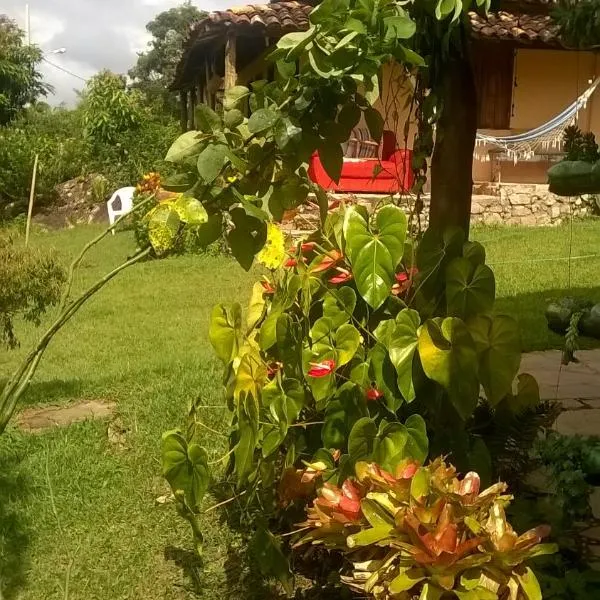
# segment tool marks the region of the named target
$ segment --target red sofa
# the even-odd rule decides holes
[[[395,134],[391,131],[384,131],[382,138],[381,158],[367,158],[351,159],[345,158],[339,182],[334,182],[325,171],[317,152],[311,158],[309,166],[309,175],[311,179],[325,189],[337,192],[388,193],[408,192],[413,184],[413,176],[411,168],[412,153],[411,149],[398,149]],[[381,167],[377,173],[376,165]]]

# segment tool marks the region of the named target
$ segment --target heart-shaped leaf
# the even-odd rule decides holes
[[[369,415],[362,390],[354,384],[348,382],[339,388],[334,399],[327,404],[322,432],[322,443],[325,448],[346,450],[349,437],[355,423],[360,419]]]
[[[510,317],[500,315],[492,317],[481,315],[468,321],[467,326],[475,343],[479,359],[479,376],[488,401],[493,406],[497,405],[511,390],[512,384],[518,372],[521,359],[521,350],[519,330],[517,322]]]
[[[217,305],[212,309],[209,337],[211,343],[218,357],[226,363],[230,362],[237,356],[242,335],[241,327],[242,319],[242,311],[240,303],[234,303],[230,308],[222,304]]]
[[[202,203],[193,197],[182,195],[176,202],[174,207],[177,211],[182,222],[193,226],[202,225],[208,221],[208,215]]]
[[[388,204],[377,212],[373,231],[360,211],[353,207],[346,212],[344,224],[344,234],[346,242],[346,250],[349,256],[358,290],[367,303],[375,309],[381,306],[390,293],[396,268],[403,255],[407,224],[406,216],[400,208]]]
[[[360,333],[352,324],[344,324],[336,330],[335,337],[336,363],[338,367],[345,365],[353,358],[360,344]]]
[[[367,460],[372,457],[377,436],[377,427],[374,421],[368,417],[363,417],[355,423],[350,433],[348,440],[348,451],[351,459],[355,462],[363,460]]]
[[[229,148],[224,144],[213,144],[208,145],[199,155],[197,161],[197,165],[198,173],[205,183],[209,184],[213,182],[221,172],[225,164],[229,159]]]
[[[398,378],[398,386],[404,398],[408,402],[412,402],[416,396],[413,378],[413,360],[417,349],[418,339],[418,329],[420,325],[420,318],[417,311],[410,309],[403,309],[396,317],[394,326],[390,333],[387,341],[387,345],[391,361],[396,369]]]
[[[202,149],[206,143],[206,142],[201,139],[201,134],[197,131],[188,131],[177,138],[168,151],[164,161],[175,163],[179,163],[191,156],[198,154]]]
[[[223,125],[220,116],[206,104],[199,104],[195,110],[195,116],[198,127],[203,133],[216,133],[222,130]]]
[[[479,264],[475,267],[467,258],[456,258],[448,266],[446,273],[446,294],[448,314],[465,319],[482,313],[486,313],[492,310],[495,297],[495,280],[492,270],[486,265]]]
[[[437,318],[428,320],[419,331],[418,350],[425,375],[439,384],[446,390],[451,401],[461,418],[465,420],[472,414],[477,404],[479,392],[478,367],[478,358],[473,340],[464,322],[456,318],[450,317],[445,319]]]
[[[337,328],[344,324],[349,322],[353,314],[356,304],[356,294],[352,288],[348,286],[344,286],[338,289],[329,290],[324,297],[323,310],[323,316],[331,319],[333,327]]]
[[[166,478],[174,492],[183,491],[185,500],[189,507],[194,511],[198,511],[203,497],[209,485],[210,477],[208,466],[208,456],[205,449],[193,442],[189,444],[179,431],[170,431],[163,434],[162,440],[161,459],[163,476]]]
[[[181,221],[178,212],[172,207],[167,204],[158,204],[148,215],[148,232],[150,243],[157,254],[164,254],[173,248],[177,239]]]

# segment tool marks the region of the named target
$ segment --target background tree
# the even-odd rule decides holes
[[[43,82],[42,76],[37,68],[42,59],[42,52],[38,47],[26,44],[24,40],[24,32],[11,20],[0,14],[0,125],[5,125],[13,119],[26,104],[33,102],[50,91],[51,87]]]
[[[186,39],[191,24],[205,17],[208,13],[201,11],[188,0],[180,6],[162,12],[146,25],[146,29],[154,37],[149,43],[149,51],[139,53],[136,65],[129,71],[129,75],[134,82],[133,86],[143,92],[149,102],[157,102],[169,113],[177,114],[177,100],[168,90],[169,86],[173,79],[176,67],[182,51],[182,43]]]
[[[129,92],[126,87],[126,81],[123,76],[104,70],[92,78],[87,84],[83,101],[83,121],[85,134],[93,143],[110,144],[117,143],[120,134],[138,126],[141,121],[141,114],[140,103],[135,93]]]

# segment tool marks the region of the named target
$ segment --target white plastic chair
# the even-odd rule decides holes
[[[133,207],[133,198],[136,187],[125,187],[115,191],[110,199],[107,203],[107,208],[109,224],[113,225],[117,218],[130,212]],[[120,200],[120,208],[115,208],[115,203]],[[115,235],[115,230],[113,229],[111,234]]]

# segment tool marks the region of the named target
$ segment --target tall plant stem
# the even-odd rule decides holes
[[[0,434],[3,433],[15,410],[19,400],[30,382],[47,347],[57,332],[76,314],[83,304],[123,270],[138,262],[150,253],[152,248],[148,247],[114,269],[104,276],[85,291],[76,299],[68,304],[64,301],[59,315],[55,321],[40,339],[35,347],[25,358],[17,368],[6,384],[0,395]],[[71,271],[68,287],[72,283],[73,273]],[[96,242],[104,237],[100,235]]]

